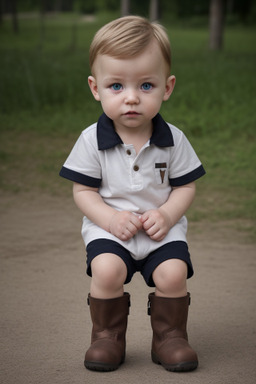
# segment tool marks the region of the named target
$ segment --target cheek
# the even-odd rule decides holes
[[[110,97],[106,97],[102,99],[101,100],[101,104],[104,111],[110,118],[112,118],[114,117],[116,113],[118,108],[117,107],[117,103]]]
[[[147,108],[150,109],[158,110],[161,106],[162,102],[162,96],[158,94],[155,94],[155,95],[146,101],[145,100],[145,105],[147,105]]]
[[[108,108],[112,108],[110,107],[114,104],[112,98],[110,97],[105,97],[101,98],[102,105],[103,105]]]

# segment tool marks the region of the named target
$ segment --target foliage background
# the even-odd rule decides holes
[[[0,32],[0,193],[5,194],[53,194],[60,197],[71,193],[71,185],[58,177],[58,172],[82,129],[98,119],[101,109],[91,95],[86,82],[89,74],[88,51],[91,39],[100,26],[118,16],[120,3],[114,0],[85,2],[73,1],[71,10],[66,2],[61,2],[66,6],[65,12],[46,12],[43,19],[33,1],[20,1],[18,9],[19,33],[14,33],[9,15],[3,16]],[[256,106],[255,96],[256,32],[254,23],[255,17],[255,1],[251,4],[249,13],[241,10],[235,0],[233,10],[226,18],[224,49],[219,52],[208,52],[208,9],[203,1],[162,1],[162,22],[166,27],[171,40],[173,55],[173,72],[177,78],[177,85],[170,101],[164,104],[161,111],[165,119],[182,129],[194,146],[206,169],[207,175],[198,182],[198,196],[188,215],[190,219],[204,222],[221,221],[247,232],[251,237],[255,236],[256,188],[255,176],[256,156],[255,146]],[[148,2],[132,2],[132,12],[148,16]],[[46,9],[51,8],[52,2],[48,2]]]

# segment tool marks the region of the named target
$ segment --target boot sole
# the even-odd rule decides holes
[[[84,366],[89,370],[103,372],[108,372],[112,371],[117,370],[120,365],[124,363],[125,358],[122,358],[121,362],[117,364],[109,364],[105,363],[88,361],[84,361]]]
[[[198,361],[184,362],[182,362],[178,364],[166,364],[161,361],[154,352],[151,352],[152,361],[156,364],[161,365],[168,371],[177,372],[186,372],[195,370],[198,366]]]

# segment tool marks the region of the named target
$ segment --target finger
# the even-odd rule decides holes
[[[134,223],[129,223],[127,227],[127,229],[132,235],[133,237],[138,231],[139,230],[140,230],[142,226],[142,225],[139,221],[137,224],[137,221],[134,225]]]
[[[134,225],[130,224],[125,230],[124,233],[128,236],[134,236],[137,232],[138,231],[136,227]]]
[[[144,223],[149,219],[149,212],[148,211],[146,212],[142,215],[140,216],[140,220],[143,224]]]
[[[139,218],[142,224],[144,224],[147,219],[148,218],[144,215],[140,215],[142,216],[139,216]]]
[[[151,237],[152,236],[156,235],[158,233],[159,229],[156,225],[151,225],[153,226],[149,227],[150,228],[146,230],[147,235]]]
[[[133,225],[129,225],[129,227],[124,228],[121,235],[121,239],[125,241],[126,241],[132,238],[137,232],[137,228]]]
[[[159,241],[164,240],[162,239],[166,236],[160,231],[157,232],[153,235],[150,236],[151,239],[155,241]]]
[[[138,227],[142,227],[142,223],[141,216],[139,216],[133,215],[131,218],[131,223],[134,224],[138,229]]]
[[[125,230],[119,237],[121,240],[126,241],[133,237],[133,236],[129,231]]]
[[[163,240],[164,238],[164,236],[159,237],[157,236],[152,236],[154,237],[149,237],[154,241],[159,242]]]
[[[145,231],[147,231],[151,229],[153,229],[153,228],[155,225],[155,221],[153,219],[149,217],[143,224],[143,227]]]

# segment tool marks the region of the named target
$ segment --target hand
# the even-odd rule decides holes
[[[158,209],[154,210],[151,210],[147,211],[141,216],[140,217],[141,222],[145,231],[150,238],[155,241],[159,241],[163,240],[169,231],[172,226],[172,224],[170,218],[164,210]]]
[[[134,214],[128,211],[121,211],[114,214],[110,222],[109,228],[109,232],[120,239],[121,240],[126,241],[130,239],[142,228],[142,224],[138,217]]]

